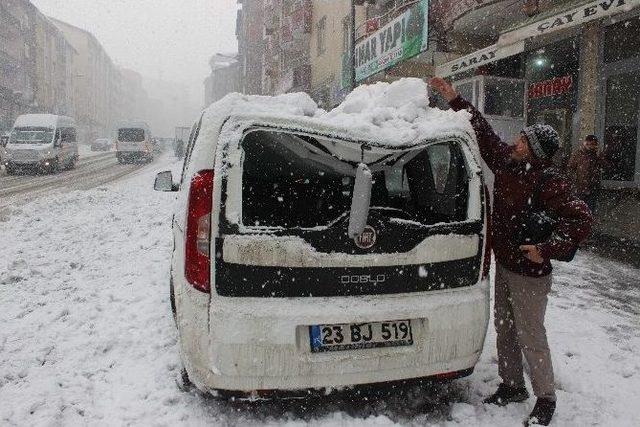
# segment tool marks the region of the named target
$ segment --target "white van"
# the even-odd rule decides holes
[[[20,167],[33,166],[54,172],[64,169],[71,169],[75,167],[79,157],[78,151],[77,130],[75,120],[69,117],[46,114],[29,114],[19,116],[16,120],[5,149],[6,153],[4,162],[8,174],[12,174]]]
[[[148,125],[144,122],[124,122],[119,124],[116,130],[116,153],[118,161],[122,164],[137,161],[144,161],[149,162],[153,161],[154,156],[152,140],[150,129]]]
[[[213,106],[214,111],[231,111],[220,120],[201,119],[192,129],[181,180],[175,184],[170,172],[161,172],[156,179],[155,190],[177,192],[170,290],[185,376],[201,390],[236,397],[306,394],[311,390],[425,378],[447,380],[471,374],[483,348],[489,317],[489,248],[487,242],[488,209],[475,136],[466,132],[451,131],[444,122],[433,137],[403,145],[365,135],[358,138],[351,128],[297,116],[278,118],[266,113],[243,113]]]

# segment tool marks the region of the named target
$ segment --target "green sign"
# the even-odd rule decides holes
[[[356,80],[361,81],[374,74],[415,56],[428,49],[428,20],[429,0],[420,0],[419,2],[396,17],[390,22],[356,45]]]

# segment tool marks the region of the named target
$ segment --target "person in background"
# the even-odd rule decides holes
[[[592,213],[595,213],[601,182],[601,178],[603,162],[601,158],[598,154],[598,138],[594,135],[587,135],[580,147],[573,152],[570,159],[567,167],[569,175],[572,179],[576,195],[588,205]]]
[[[496,262],[494,318],[497,335],[498,368],[502,382],[495,393],[483,402],[501,406],[526,400],[529,396],[524,381],[522,355],[524,355],[530,368],[531,382],[537,401],[525,424],[549,425],[556,408],[554,375],[544,322],[548,296],[552,283],[552,266],[550,260],[564,258],[589,236],[592,224],[592,217],[586,204],[572,195],[570,182],[552,167],[551,159],[559,149],[559,135],[552,127],[545,125],[525,126],[512,146],[500,140],[482,114],[469,102],[461,97],[451,85],[442,78],[436,77],[429,81],[431,87],[442,95],[455,111],[466,110],[471,114],[470,121],[475,132],[482,158],[495,175],[492,238],[492,244]],[[532,215],[531,208],[534,199],[549,213],[558,218],[550,238],[537,244],[526,244],[518,237]]]

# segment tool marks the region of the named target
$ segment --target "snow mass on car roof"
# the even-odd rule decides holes
[[[218,132],[225,120],[231,116],[245,116],[275,119],[281,122],[290,121],[298,126],[306,124],[316,131],[323,130],[327,133],[359,140],[373,141],[388,146],[409,146],[428,140],[461,135],[474,135],[469,122],[470,114],[465,111],[455,112],[451,110],[446,111],[429,107],[428,90],[425,82],[416,78],[405,78],[392,83],[380,83],[360,86],[350,93],[342,104],[328,112],[322,109],[305,93],[292,93],[272,97],[243,95],[236,93],[230,94],[207,108],[204,112],[201,133]]]

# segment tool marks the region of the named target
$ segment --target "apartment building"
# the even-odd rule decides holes
[[[34,110],[37,106],[35,97],[36,83],[36,31],[35,27],[37,10],[26,0],[3,0],[0,4],[0,131],[5,131],[11,128],[17,115]]]
[[[268,93],[263,90],[263,63],[265,60],[265,43],[264,0],[237,0],[241,7],[238,11],[236,27],[236,36],[238,40],[240,77],[240,84],[243,93],[254,95],[259,95]]]
[[[61,30],[65,37],[77,53],[73,66],[76,119],[79,127],[79,134],[82,141],[90,141],[96,138],[109,135],[113,127],[123,116],[123,105],[121,93],[123,89],[119,71],[99,41],[89,32],[56,19],[50,18],[53,23]]]
[[[212,56],[209,62],[211,72],[204,82],[205,95],[204,98],[205,106],[209,106],[211,103],[215,102],[231,92],[236,92],[240,91],[240,71],[236,53],[227,54],[219,53]]]
[[[330,2],[318,0],[314,0],[312,6],[312,19],[310,43],[311,79],[311,94],[314,98],[323,108],[328,109],[340,103],[352,89],[352,80],[350,53],[352,20],[351,16],[352,8],[350,2]]]
[[[34,108],[37,112],[75,116],[75,95],[73,85],[74,76],[73,66],[77,52],[65,38],[62,32],[45,16],[38,12],[36,16],[35,35],[35,52],[36,78]]]

